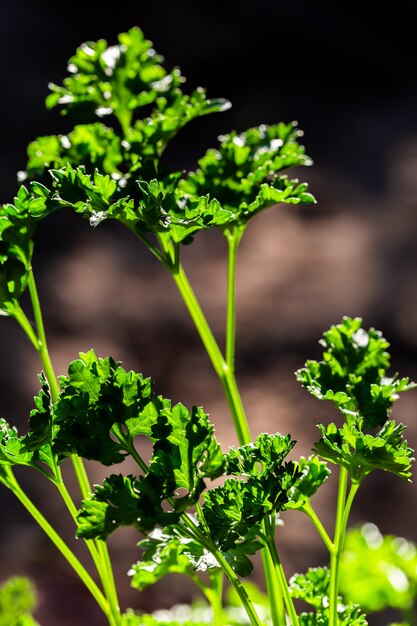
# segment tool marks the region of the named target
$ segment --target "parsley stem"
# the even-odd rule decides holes
[[[182,266],[179,262],[174,270],[169,268],[180,292],[216,372],[223,386],[232,416],[240,445],[248,444],[251,440],[249,428],[234,373],[235,329],[235,274],[237,249],[244,230],[236,230],[230,237],[226,236],[229,246],[228,293],[228,302],[226,348],[226,361],[220,350],[189,282]],[[279,583],[273,561],[270,555],[262,551],[262,557],[266,581],[268,588],[278,591]],[[273,593],[268,595],[271,599],[271,614],[274,626],[285,624],[285,616],[283,615],[282,594]]]
[[[122,620],[121,616],[118,596],[110,557],[107,545],[104,540],[96,539],[95,543],[100,556],[104,572],[101,571],[99,566],[96,564],[106,595],[107,600],[108,600],[113,617],[115,626],[121,626]]]
[[[147,237],[141,233],[137,231],[132,229],[134,233],[144,244],[149,250],[157,259],[160,262],[164,265],[166,265],[166,260],[165,258],[157,247],[151,243]]]
[[[261,552],[263,566],[267,591],[268,600],[270,605],[271,619],[273,626],[285,626],[286,622],[285,614],[281,591],[275,571],[274,565],[271,554],[267,548],[263,548]]]
[[[360,484],[359,482],[352,483],[348,496],[346,498],[349,474],[346,468],[340,467],[339,484],[334,539],[330,562],[329,612],[329,626],[337,626],[338,622],[338,602],[339,582],[340,562],[344,544],[348,518],[353,501]]]
[[[317,530],[319,534],[330,554],[332,554],[334,550],[334,545],[320,520],[311,505],[310,500],[300,509],[310,518]]]
[[[55,403],[59,394],[59,388],[57,380],[48,351],[44,326],[40,303],[35,281],[33,271],[31,268],[28,278],[28,286],[32,304],[38,340],[36,348],[39,354],[46,377],[50,387],[52,399]]]
[[[13,310],[13,316],[20,325],[23,330],[29,339],[36,350],[38,350],[38,338],[32,327],[32,326],[26,315],[19,305]]]
[[[109,610],[112,614],[114,626],[119,626],[120,622],[120,611],[116,589],[112,569],[106,544],[102,540],[85,540],[86,545],[90,553],[100,577],[109,605]],[[56,483],[58,490],[77,526],[78,526],[77,517],[77,510],[67,489],[63,481],[61,472],[58,466],[57,471],[58,482]]]
[[[47,345],[46,337],[42,313],[38,294],[33,272],[31,268],[28,279],[28,286],[33,309],[38,339],[36,348],[39,354],[45,374],[50,387],[52,400],[56,402],[59,396],[59,387],[57,378],[50,357]],[[88,497],[91,490],[88,478],[82,459],[76,455],[72,455],[71,458],[82,496],[84,498]]]
[[[28,279],[28,286],[32,304],[37,334],[37,343],[35,347],[38,352],[50,387],[52,400],[56,402],[59,396],[59,385],[48,350],[44,325],[41,307],[33,272],[31,268]],[[106,545],[100,545],[95,541],[85,541],[98,572],[110,604],[111,611],[115,615],[114,622],[115,626],[120,623],[120,612],[112,569]],[[82,460],[78,455],[72,454],[71,459],[83,499],[87,498],[91,490],[86,470]],[[77,524],[76,516],[77,510],[62,478],[61,470],[58,466],[56,470],[58,482],[57,486],[61,496],[76,524]]]
[[[289,592],[288,585],[275,542],[275,524],[268,516],[264,521],[263,526],[265,530],[265,534],[267,546],[275,575],[273,580],[271,576],[271,584],[279,586],[279,596],[284,601],[286,609],[291,621],[292,626],[299,626],[298,617],[293,602],[292,598]],[[283,616],[283,608],[277,605],[274,610],[279,616],[279,624],[286,624],[285,614]],[[273,614],[273,608],[271,605],[271,618]],[[269,570],[265,570],[266,575]],[[269,596],[269,588],[268,593]]]
[[[68,546],[22,489],[10,468],[6,468],[8,476],[6,484],[54,544],[74,570],[93,596],[106,616],[109,617],[109,606],[107,601],[100,590],[87,571]]]
[[[260,619],[243,585],[221,552],[213,546],[211,552],[216,559],[238,595],[248,616],[252,626],[262,626]]]
[[[222,384],[227,399],[234,423],[240,445],[243,445],[250,442],[251,438],[248,424],[234,374],[226,362],[207,321],[181,264],[178,262],[178,267],[170,270],[174,280],[180,292],[205,348],[215,370]]]
[[[223,570],[217,568],[209,569],[210,581],[211,585],[206,587],[205,593],[206,597],[209,602],[213,612],[213,622],[214,626],[224,626],[225,622],[223,610],[222,596],[223,592],[223,579],[224,575]]]
[[[234,372],[235,360],[235,347],[236,327],[235,286],[237,251],[244,232],[244,228],[237,226],[233,226],[232,229],[226,229],[224,232],[228,246],[228,268],[227,291],[227,310],[226,333],[226,347],[225,354],[226,362],[231,371]]]

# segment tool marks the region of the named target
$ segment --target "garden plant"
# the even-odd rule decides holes
[[[121,526],[131,526],[138,530],[139,549],[129,574],[132,586],[140,591],[172,572],[187,575],[206,598],[208,610],[188,616],[187,623],[242,624],[358,626],[368,623],[360,607],[339,596],[340,563],[351,508],[358,489],[374,470],[384,470],[409,481],[413,453],[403,436],[405,426],[391,419],[391,409],[399,393],[415,387],[408,379],[389,374],[388,343],[379,331],[363,328],[361,319],[347,317],[324,333],[322,361],[309,360],[296,374],[301,385],[317,398],[333,403],[338,416],[335,422],[320,425],[312,456],[296,458],[291,434],[261,433],[253,441],[235,377],[235,271],[239,244],[251,219],[261,211],[279,203],[310,205],[316,202],[305,184],[282,173],[288,169],[312,164],[300,142],[301,133],[293,122],[262,126],[221,136],[218,145],[201,157],[194,172],[169,171],[163,151],[185,125],[196,118],[230,108],[224,99],[209,99],[201,87],[186,95],[179,69],[165,70],[163,60],[138,28],[133,28],[112,45],[103,40],[82,44],[68,63],[68,75],[61,85],[51,84],[46,106],[57,107],[75,123],[67,134],[40,137],[29,145],[27,169],[19,174],[21,185],[13,202],[0,208],[0,305],[2,312],[18,322],[39,355],[43,370],[39,377],[41,388],[29,417],[28,433],[19,434],[13,425],[2,419],[0,434],[0,481],[16,496],[85,584],[110,626],[153,625],[159,618],[120,608],[106,539]],[[240,446],[223,452],[206,413],[200,405],[189,408],[154,393],[152,380],[144,374],[125,370],[119,361],[88,351],[70,364],[66,375],[57,376],[50,357],[32,261],[36,228],[52,212],[67,208],[88,219],[93,229],[109,218],[123,224],[171,274],[222,385]],[[225,346],[218,345],[181,263],[183,245],[198,245],[199,230],[216,229],[224,236],[228,251]],[[276,526],[289,515],[307,515],[329,554],[329,567],[314,567],[289,579],[279,556]],[[16,465],[38,472],[56,487],[56,496],[73,519],[75,535],[85,541],[98,575],[96,580],[19,484]],[[334,528],[326,530],[311,499],[328,477],[331,469],[339,475]],[[253,571],[252,556],[260,551],[268,600],[261,602],[244,580]],[[92,487],[82,460],[92,460],[110,468],[103,484]],[[80,492],[69,493],[60,467],[72,463]],[[138,469],[130,475],[122,475],[118,466],[128,456]],[[225,579],[233,593],[234,612],[226,607]],[[21,296],[27,289],[32,310],[23,310]],[[141,444],[145,436],[153,444],[150,458]]]

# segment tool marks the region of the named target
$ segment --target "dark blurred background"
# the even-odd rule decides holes
[[[237,289],[238,317],[237,371],[253,432],[289,432],[300,441],[297,454],[308,454],[316,435],[315,423],[333,415],[330,408],[309,397],[297,384],[292,373],[310,357],[319,357],[318,339],[323,331],[346,314],[363,316],[366,325],[381,328],[392,345],[393,370],[417,378],[417,256],[416,243],[417,201],[417,151],[416,2],[397,1],[386,10],[372,3],[245,1],[228,0],[197,3],[181,1],[93,3],[4,0],[0,24],[1,98],[0,201],[7,202],[17,190],[16,172],[24,168],[26,144],[38,135],[67,131],[69,122],[44,107],[48,81],[61,82],[68,58],[82,41],[104,38],[114,44],[118,33],[135,25],[140,26],[170,67],[180,65],[190,87],[207,86],[209,96],[230,98],[234,106],[229,112],[195,121],[177,138],[168,155],[176,167],[193,167],[198,157],[225,131],[296,118],[305,132],[304,142],[316,165],[299,172],[319,201],[316,207],[305,209],[277,206],[254,219],[243,241],[239,260]],[[46,321],[50,348],[57,371],[62,374],[79,351],[94,347],[100,355],[123,360],[125,366],[155,377],[160,392],[178,402],[202,404],[210,413],[224,446],[235,442],[221,390],[176,290],[157,262],[117,225],[104,223],[93,232],[80,218],[63,212],[48,219],[39,230],[34,263]],[[38,618],[43,626],[103,623],[86,591],[6,489],[1,490],[0,579],[19,573],[31,575],[41,596]],[[14,321],[1,320],[1,415],[24,429],[38,386],[36,373],[40,368],[33,350]],[[351,522],[376,521],[382,531],[417,539],[417,489],[383,473],[371,477],[358,494]],[[219,340],[223,341],[226,249],[220,234],[204,233],[184,253],[185,264]],[[181,577],[141,594],[129,589],[126,572],[137,556],[134,531],[120,531],[110,538],[123,605],[148,610],[187,600],[195,593]],[[288,575],[327,559],[309,524],[294,512],[282,532],[281,552]],[[29,486],[41,508],[70,537],[73,531],[65,512],[42,479]],[[417,447],[416,393],[399,401],[394,415],[408,424],[409,445]],[[330,530],[334,512],[334,486],[331,482],[316,504]],[[90,464],[93,481],[100,481],[106,473]],[[25,471],[18,475],[28,485]]]

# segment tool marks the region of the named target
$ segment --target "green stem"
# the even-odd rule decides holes
[[[95,547],[97,548],[103,569],[102,569],[96,564],[98,571],[102,572],[100,575],[107,599],[108,600],[113,617],[115,626],[121,626],[122,622],[118,597],[110,556],[105,541],[97,539],[95,542]]]
[[[225,354],[226,362],[231,371],[234,372],[235,360],[235,348],[236,326],[235,286],[237,251],[245,229],[235,226],[231,230],[227,229],[224,232],[228,245],[228,269],[227,292],[227,309],[226,332],[226,347]]]
[[[46,377],[50,386],[52,401],[57,402],[59,395],[58,381],[49,354],[40,302],[34,277],[33,271],[31,269],[28,280],[28,286],[32,304],[37,334],[37,345],[35,345],[40,357]],[[95,541],[88,540],[86,543],[95,564],[107,596],[112,614],[112,623],[117,626],[121,623],[119,604],[108,552],[107,546],[98,545]],[[91,492],[91,489],[83,461],[79,456],[72,454],[71,459],[83,499],[87,498]],[[59,467],[56,468],[58,482],[56,483],[59,491],[70,513],[77,524],[76,516],[77,510],[69,493],[63,481],[61,472]]]
[[[38,339],[27,317],[22,309],[18,305],[14,311],[13,310],[13,315],[17,322],[18,322],[36,350],[38,350],[39,342],[38,344]]]
[[[214,626],[224,626],[225,622],[224,616],[222,599],[223,589],[223,579],[224,575],[222,569],[215,568],[210,570],[210,587],[207,586],[205,594],[209,602],[213,612],[213,618]]]
[[[59,395],[59,388],[57,379],[50,357],[47,344],[41,308],[38,294],[32,269],[29,274],[28,284],[34,315],[37,334],[37,345],[35,346],[39,354],[45,374],[50,387],[53,402],[57,402]],[[72,455],[71,458],[83,498],[87,498],[91,490],[86,471],[82,459],[76,455]]]
[[[149,250],[157,259],[160,262],[164,265],[166,265],[166,260],[159,249],[150,242],[144,235],[139,232],[135,230],[131,229],[134,234],[142,241]]]
[[[268,598],[270,606],[271,617],[273,626],[285,626],[286,622],[285,611],[282,593],[275,569],[274,563],[268,545],[261,552],[262,559]],[[274,542],[275,530],[275,520],[270,515],[262,522],[262,528],[265,536]]]
[[[149,470],[148,466],[139,454],[136,449],[132,440],[124,436],[120,429],[114,433],[122,445],[125,446],[126,450],[135,461],[142,471],[146,474]]]
[[[8,478],[6,484],[54,544],[77,574],[95,599],[100,607],[111,623],[110,609],[107,601],[98,587],[86,570],[67,545],[21,488],[11,469],[7,468]]]
[[[262,559],[268,598],[270,606],[271,618],[273,626],[285,626],[286,622],[285,613],[282,595],[279,583],[277,578],[273,561],[270,552],[267,548],[263,548],[261,552]]]
[[[322,523],[313,509],[311,505],[310,501],[308,501],[301,510],[308,515],[316,528],[318,532],[330,554],[332,554],[334,550],[334,545],[324,527]]]
[[[44,326],[40,303],[33,272],[32,269],[29,274],[28,282],[28,286],[32,304],[37,334],[37,346],[35,346],[39,354],[41,360],[45,375],[48,381],[51,391],[52,400],[55,402],[58,398],[59,394],[59,387],[48,351]]]
[[[251,437],[247,420],[241,399],[233,372],[227,364],[221,352],[193,291],[181,264],[178,264],[177,270],[171,268],[171,273],[176,284],[181,294],[206,350],[216,372],[222,384],[229,405],[239,442],[241,445],[251,442]]]
[[[270,524],[270,520],[265,519],[264,527],[266,531],[267,546],[273,565],[280,595],[283,600],[292,625],[293,626],[299,626],[298,618],[291,595],[290,595],[287,581],[275,543],[274,531],[274,527]],[[284,615],[284,621],[282,622],[285,626],[286,621]]]
[[[338,622],[338,610],[337,612],[338,603],[340,561],[344,544],[345,535],[348,517],[353,500],[360,483],[354,483],[351,488],[348,498],[346,499],[347,488],[348,484],[348,470],[341,466],[340,471],[337,504],[333,548],[331,553],[330,566],[329,608],[329,626],[337,626]]]
[[[245,589],[237,576],[221,552],[212,545],[211,551],[214,556],[237,593],[248,616],[252,626],[262,626],[262,624]]]

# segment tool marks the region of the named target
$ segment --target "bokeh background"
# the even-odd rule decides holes
[[[289,432],[299,441],[298,454],[308,454],[316,435],[315,422],[332,416],[331,408],[309,397],[296,383],[293,373],[308,358],[319,358],[318,340],[322,332],[345,315],[360,315],[368,326],[380,327],[392,345],[393,370],[417,379],[417,109],[416,42],[417,4],[400,0],[386,9],[369,2],[211,0],[208,4],[170,0],[66,3],[3,0],[0,24],[0,201],[7,202],[17,190],[16,172],[24,168],[26,144],[38,135],[67,131],[69,122],[44,107],[48,81],[61,82],[68,58],[81,42],[102,37],[115,44],[116,34],[137,24],[172,66],[180,66],[190,89],[203,84],[211,97],[226,97],[234,103],[231,111],[192,123],[176,140],[167,155],[175,166],[191,168],[219,134],[264,123],[297,119],[305,133],[305,144],[316,165],[300,172],[318,199],[318,206],[306,209],[277,206],[254,219],[243,240],[238,266],[237,373],[253,432]],[[222,392],[175,288],[156,261],[116,224],[103,224],[93,232],[79,217],[62,212],[51,217],[40,227],[34,260],[53,361],[61,374],[80,351],[94,347],[101,356],[111,355],[156,380],[158,390],[172,400],[205,405],[225,446],[235,442]],[[14,574],[28,574],[35,582],[41,600],[37,616],[43,626],[103,623],[87,593],[11,494],[0,490],[0,580]],[[14,321],[3,318],[0,325],[0,414],[24,429],[38,386],[36,373],[41,368],[29,344]],[[373,476],[358,494],[351,522],[376,521],[382,531],[417,539],[417,489],[383,473]],[[224,335],[225,272],[226,249],[220,234],[204,232],[184,254],[185,265],[220,342]],[[183,578],[175,578],[141,595],[129,588],[126,572],[137,557],[135,532],[121,530],[110,539],[123,605],[146,611],[188,600],[195,592]],[[281,553],[288,574],[327,559],[309,524],[293,512],[281,533]],[[29,488],[44,512],[70,537],[73,529],[63,509],[43,480],[34,480]],[[394,414],[408,424],[409,445],[417,447],[417,394],[399,400]],[[334,515],[334,484],[330,483],[316,503],[329,529]],[[106,474],[90,463],[92,479],[99,482]],[[25,471],[20,473],[21,481],[28,485]]]

